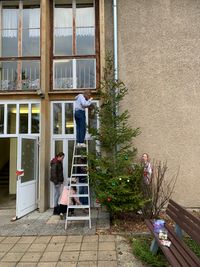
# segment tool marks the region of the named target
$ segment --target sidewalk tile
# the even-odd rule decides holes
[[[115,250],[116,248],[115,242],[99,242],[99,250],[105,250],[106,251]]]
[[[0,252],[0,259],[4,256],[6,252]]]
[[[53,236],[51,240],[50,239],[50,243],[64,243],[66,241],[67,237],[65,236]]]
[[[117,261],[98,261],[98,267],[117,267],[118,266]]]
[[[36,236],[22,236],[20,240],[19,239],[18,243],[32,243],[36,238]]]
[[[79,251],[80,249],[81,243],[75,242],[71,242],[73,243],[66,243],[63,249],[63,251]]]
[[[83,243],[82,242],[81,250],[84,250],[89,251],[87,250],[93,251],[98,249],[98,242],[86,243],[87,242]]]
[[[102,260],[104,261],[109,260],[113,261],[111,260],[117,260],[116,251],[99,251],[98,254],[98,260]]]
[[[113,235],[99,235],[99,242],[104,242],[115,241],[116,237]]]
[[[97,267],[98,266],[96,261],[87,261],[83,262],[78,262],[77,267]]]
[[[37,266],[38,267],[55,267],[57,263],[57,261],[55,262],[39,262]]]
[[[47,244],[40,244],[34,243],[36,244],[31,244],[31,245],[28,250],[28,252],[44,252],[47,246]]]
[[[26,262],[35,262],[39,261],[40,258],[42,254],[41,252],[26,252],[22,258],[21,261]]]
[[[72,251],[68,251],[66,252],[62,252],[60,258],[61,261],[76,261],[78,260],[79,252],[80,251],[74,251],[70,252]]]
[[[20,262],[15,266],[20,267],[36,267],[37,266],[37,262],[32,263],[28,262]]]
[[[96,261],[97,259],[97,251],[82,251],[80,252],[79,261]]]
[[[9,262],[15,262],[19,261],[22,257],[24,253],[19,253],[15,252],[17,253],[8,253],[0,260],[4,262],[4,261]]]
[[[94,242],[98,242],[98,235],[88,235],[83,237],[83,242],[89,242],[87,243]]]
[[[50,251],[52,252],[44,252],[44,253],[41,259],[40,258],[40,263],[41,261],[44,262],[53,262],[58,261],[60,255],[60,251],[58,252],[54,252]]]
[[[66,262],[58,262],[58,263],[56,267],[77,267],[77,262],[67,262],[67,265]],[[43,267],[42,265],[41,267]]]
[[[82,242],[83,235],[82,237],[82,235],[78,235],[76,236],[68,236],[66,241],[67,243],[72,242]]]
[[[10,243],[6,244],[8,243],[4,244],[0,243],[0,252],[7,252],[15,245]]]
[[[6,237],[1,243],[1,244],[8,243],[14,244],[15,243],[21,238],[19,237]]]
[[[0,262],[0,267],[15,267],[16,266],[16,262]]]
[[[40,236],[36,238],[33,243],[41,244],[45,244],[49,243],[49,242],[51,238],[51,236]]]
[[[11,247],[13,248],[8,252],[25,252],[28,248],[30,245],[31,244],[19,243],[21,244],[18,243],[13,246],[15,247]]]
[[[55,252],[61,252],[63,248],[64,244],[65,243],[49,243],[47,247],[46,248],[46,252],[52,252],[50,251]]]

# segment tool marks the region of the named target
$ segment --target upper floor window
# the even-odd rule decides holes
[[[24,0],[26,1],[1,1],[0,4],[0,90],[17,90],[38,89],[40,86],[40,0],[34,0],[30,1]]]
[[[97,41],[98,36],[96,27],[97,13],[97,8],[98,0],[55,0],[54,5],[53,26],[54,31],[53,46],[53,89],[77,89],[96,88],[97,64],[98,61]]]

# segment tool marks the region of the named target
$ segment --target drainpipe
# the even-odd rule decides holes
[[[118,27],[117,22],[118,24],[117,17],[117,0],[113,0],[113,12],[114,28],[114,62],[115,76],[115,80],[119,79],[118,78]]]
[[[117,11],[117,0],[113,0],[113,21],[114,33],[113,31],[114,37],[114,76],[116,82],[118,79],[118,28]],[[115,117],[119,112],[119,108],[117,105],[115,108]],[[115,156],[117,152],[119,148],[118,149],[118,145],[116,145],[115,148]],[[116,87],[116,91],[117,93],[117,89]]]

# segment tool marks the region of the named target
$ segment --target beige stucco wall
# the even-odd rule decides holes
[[[200,175],[199,171],[200,161],[200,1],[192,0],[118,0],[119,68],[119,76],[129,88],[129,93],[125,100],[123,108],[127,107],[131,115],[130,121],[132,126],[141,128],[142,134],[136,138],[135,143],[139,153],[148,152],[152,158],[163,160],[167,160],[169,168],[169,175],[176,173],[180,165],[179,175],[175,190],[174,198],[180,203],[189,207],[200,207]]]

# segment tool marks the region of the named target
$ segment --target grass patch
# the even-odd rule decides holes
[[[160,250],[157,251],[159,252],[155,255],[152,254],[149,248],[150,248],[150,246],[152,238],[147,237],[145,236],[141,236],[143,237],[139,237],[135,238],[132,240],[133,250],[134,255],[142,261],[146,263],[150,266],[155,267],[168,267],[169,265],[166,260],[164,256]]]
[[[189,246],[187,247],[191,247],[190,248],[197,256],[198,257],[200,258],[200,245],[196,244],[198,243],[193,240],[187,237],[185,237],[184,239],[185,243]]]
[[[155,267],[169,267],[169,265],[165,257],[160,249],[159,249],[157,254],[155,255],[152,254],[150,250],[151,240],[152,242],[152,237],[146,236],[139,236],[133,239],[132,240],[133,252],[136,257],[142,261],[146,263],[150,266]],[[200,247],[195,241],[188,237],[186,237],[185,236],[184,241],[189,248],[200,258]]]

